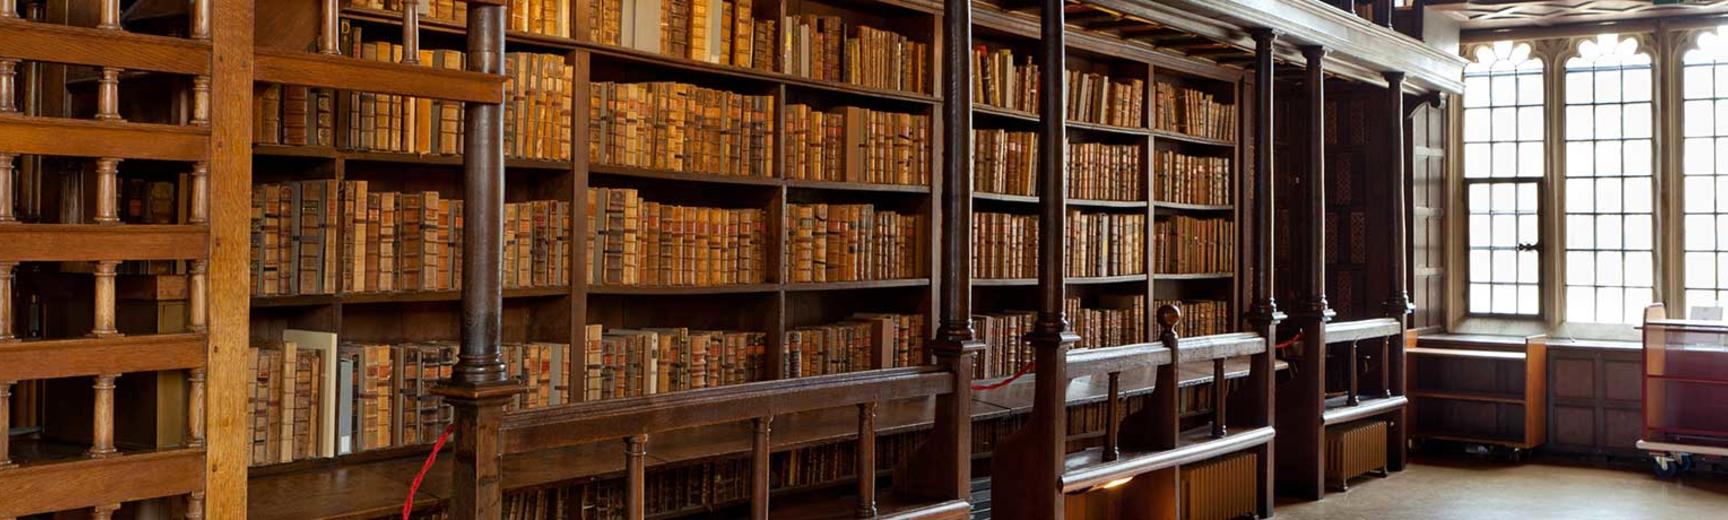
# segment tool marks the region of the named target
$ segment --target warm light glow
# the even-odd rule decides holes
[[[1125,484],[1131,481],[1134,477],[1127,477],[1111,481],[1102,485],[1099,489],[1111,489]]]

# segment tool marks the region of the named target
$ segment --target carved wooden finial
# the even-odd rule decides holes
[[[1179,308],[1173,305],[1162,305],[1157,311],[1157,320],[1163,330],[1172,330],[1181,320],[1181,312]]]

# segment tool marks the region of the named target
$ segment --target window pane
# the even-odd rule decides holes
[[[1707,100],[1700,101],[1694,100],[1684,102],[1684,109],[1682,117],[1684,122],[1684,130],[1687,135],[1695,135],[1699,136],[1710,135],[1713,129],[1712,124],[1714,119],[1709,112],[1715,103]]]
[[[1651,102],[1652,78],[1649,55],[1635,40],[1609,34],[1581,42],[1577,56],[1567,61],[1568,74],[1591,74],[1589,94],[1567,93],[1566,117],[1590,117],[1589,124],[1567,120],[1568,163],[1564,178],[1566,252],[1567,321],[1622,323],[1629,319],[1629,305],[1641,305],[1653,291],[1653,254],[1652,227],[1654,203],[1652,189],[1654,116]],[[1715,130],[1716,99],[1704,98],[1684,106],[1684,127],[1694,137],[1708,136]],[[1683,153],[1689,161],[1713,162],[1721,152],[1710,139],[1687,142]],[[1687,76],[1693,83],[1684,88],[1694,94],[1714,93],[1718,79],[1700,69]],[[1688,169],[1715,168],[1691,164]]]
[[[1591,86],[1591,82],[1592,78],[1589,73],[1579,72],[1575,73],[1566,73],[1565,78],[1566,103],[1590,102],[1593,97]]]
[[[1523,141],[1539,141],[1543,139],[1544,132],[1543,111],[1542,107],[1526,107],[1518,109],[1517,139]]]
[[[1570,249],[1592,249],[1595,243],[1594,236],[1595,236],[1594,217],[1586,215],[1568,215],[1566,228],[1567,238],[1566,246]]]
[[[1518,91],[1519,91],[1517,103],[1520,105],[1542,105],[1543,89],[1540,73],[1537,74],[1521,74],[1518,78]]]
[[[1579,287],[1568,287],[1567,294],[1567,319],[1589,322],[1594,321],[1595,313],[1595,293],[1593,287],[1583,286]]]
[[[1710,93],[1712,88],[1710,67],[1689,66],[1684,68],[1682,81],[1684,96],[1689,99],[1710,97]],[[1467,79],[1465,96],[1467,104],[1472,94],[1469,90],[1472,84]]]
[[[1475,48],[1473,61],[1465,69],[1464,174],[1468,180],[1465,209],[1468,216],[1468,311],[1474,313],[1537,313],[1539,305],[1535,268],[1540,267],[1539,252],[1517,252],[1518,242],[1533,243],[1539,238],[1538,211],[1540,200],[1537,188],[1547,173],[1545,92],[1542,62],[1530,59],[1529,44],[1502,42]],[[1590,93],[1592,77],[1583,76],[1585,94]],[[1582,123],[1586,129],[1590,123],[1588,116]]]
[[[1467,77],[1465,80],[1464,103],[1464,107],[1476,107],[1487,106],[1489,102],[1489,89],[1490,79],[1486,77]],[[1705,88],[1709,88],[1706,81]],[[1693,69],[1688,69],[1689,74]],[[1688,85],[1692,84],[1689,80]]]
[[[1519,163],[1516,176],[1538,178],[1542,176],[1544,171],[1544,151],[1541,142],[1519,143]]]
[[[1483,143],[1464,144],[1465,177],[1470,178],[1488,177],[1491,171],[1490,154],[1490,145]]]
[[[1569,179],[1565,181],[1566,189],[1565,193],[1567,210],[1573,213],[1589,213],[1594,211],[1595,205],[1593,186],[1595,180],[1587,178],[1583,179]]]
[[[1621,155],[1621,143],[1617,141],[1598,141],[1594,144],[1596,155],[1595,162],[1596,166],[1595,171],[1596,176],[1618,176],[1624,171]]]
[[[1516,313],[1523,314],[1533,315],[1539,313],[1540,299],[1538,285],[1533,285],[1528,284],[1518,286],[1518,296],[1519,304]]]
[[[1566,167],[1568,176],[1588,176],[1594,172],[1594,150],[1591,142],[1571,142],[1566,145],[1567,154]]]
[[[1574,140],[1585,140],[1594,138],[1593,130],[1594,124],[1593,116],[1594,112],[1590,106],[1568,106],[1565,112],[1567,138]]]
[[[1632,138],[1648,138],[1652,136],[1651,128],[1654,123],[1651,109],[1652,105],[1648,103],[1639,103],[1626,106],[1622,114],[1625,125],[1625,137]]]
[[[1590,284],[1595,283],[1595,254],[1588,252],[1574,251],[1567,254],[1566,276],[1569,281],[1580,284]]]
[[[1515,286],[1511,285],[1494,285],[1494,293],[1493,312],[1504,314],[1516,313],[1518,307],[1516,299],[1517,295]]]
[[[1470,109],[1465,111],[1464,138],[1466,142],[1483,142],[1491,140],[1489,133],[1492,128],[1489,118],[1491,113],[1490,109],[1483,108],[1479,109]]]
[[[1728,201],[1728,158],[1728,138],[1711,138],[1728,133],[1728,65],[1728,35],[1722,29],[1699,34],[1698,48],[1687,55],[1693,65],[1685,67],[1683,93],[1685,107],[1683,133],[1686,142],[1681,171],[1682,248],[1685,252],[1681,256],[1684,305],[1699,305],[1718,301],[1728,288]],[[1709,103],[1715,110],[1696,110],[1691,107]]]
[[[1652,99],[1651,88],[1652,72],[1647,69],[1640,71],[1628,71],[1623,75],[1624,87],[1622,93],[1624,101],[1631,102],[1649,101]]]

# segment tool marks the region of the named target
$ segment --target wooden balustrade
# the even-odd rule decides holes
[[[115,512],[120,508],[120,504],[105,504],[92,507],[92,511],[91,520],[111,520]],[[117,3],[118,0],[110,0]]]
[[[858,404],[858,432],[859,438],[856,456],[858,504],[856,513],[859,518],[871,518],[877,515],[876,498],[876,423],[878,402],[870,402]]]
[[[15,272],[18,262],[0,260],[0,343],[17,340],[14,330],[14,308],[12,299],[15,276]]]
[[[320,21],[320,28],[317,43],[317,49],[320,54],[333,55],[340,55],[340,0],[321,0]]]
[[[105,374],[96,376],[94,384],[92,446],[88,451],[88,456],[92,458],[106,458],[118,454],[114,441],[114,398],[115,382],[119,374]]]
[[[0,113],[9,113],[18,111],[17,98],[17,75],[18,60],[0,58]]]
[[[210,77],[201,75],[194,77],[193,88],[193,101],[191,117],[189,124],[196,126],[208,126],[210,122],[211,100]]]
[[[7,153],[0,153],[0,224],[16,222],[14,190],[15,176],[16,171],[15,164],[16,155]],[[0,69],[6,65],[0,64]]]
[[[188,372],[187,446],[191,448],[204,448],[206,444],[206,405],[207,377],[205,368],[193,368]]]
[[[0,471],[15,466],[10,457],[10,435],[9,437],[11,411],[10,407],[11,389],[15,382],[11,381],[0,381]]]
[[[643,434],[629,436],[624,439],[626,467],[626,518],[630,520],[642,520],[646,515],[645,484],[645,460],[647,452],[648,435]]]
[[[120,121],[124,119],[119,112],[119,76],[122,69],[115,67],[103,67],[98,84],[98,105],[95,119],[103,121]]]
[[[403,64],[419,65],[420,33],[419,6],[424,0],[409,0],[402,2],[402,13],[403,19],[402,26]]]
[[[119,336],[116,326],[116,305],[115,292],[116,270],[121,261],[106,260],[96,262],[94,290],[94,323],[91,335],[100,338]]]
[[[750,517],[754,520],[765,520],[769,518],[770,508],[769,502],[771,489],[770,484],[770,446],[773,416],[754,417],[751,457],[751,480]]]

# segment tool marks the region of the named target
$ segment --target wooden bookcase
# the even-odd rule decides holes
[[[1412,438],[1503,446],[1512,450],[1514,458],[1547,442],[1548,353],[1546,336],[1526,337],[1523,351],[1507,351],[1420,346],[1408,350],[1409,418]]]

